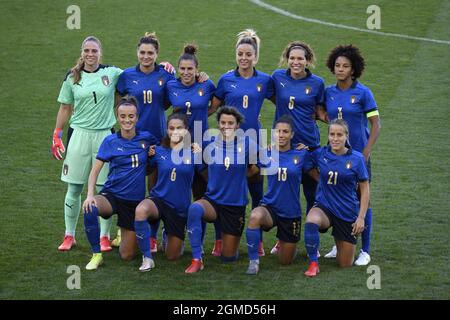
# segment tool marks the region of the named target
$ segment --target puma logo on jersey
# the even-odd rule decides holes
[[[232,88],[236,89],[237,87],[238,86],[233,84],[229,86],[233,87]]]
[[[119,147],[116,149],[119,151],[124,151],[123,148]]]
[[[161,159],[166,160],[166,157],[165,156],[161,156],[160,155]]]
[[[173,92],[174,97],[175,96],[178,96],[178,93],[177,92]]]
[[[137,80],[133,80],[132,82],[137,85],[138,83],[138,81]]]
[[[285,85],[285,84],[281,82],[280,81],[280,84],[284,89]]]

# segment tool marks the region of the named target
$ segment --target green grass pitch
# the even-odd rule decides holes
[[[267,10],[245,0],[178,1],[172,0],[128,1],[49,1],[3,0],[1,21],[0,106],[3,123],[0,136],[0,299],[364,299],[450,299],[449,251],[450,175],[449,113],[448,108],[450,81],[450,46],[446,44],[398,38],[337,28],[298,20]],[[105,254],[105,266],[92,273],[83,269],[91,256],[81,217],[77,229],[78,246],[70,252],[60,253],[56,249],[62,238],[64,229],[63,204],[67,185],[59,180],[61,163],[52,159],[50,152],[51,138],[59,105],[56,100],[64,75],[77,59],[82,41],[90,33],[100,38],[104,48],[104,62],[124,68],[136,64],[136,43],[145,31],[156,31],[161,41],[160,61],[168,60],[175,64],[184,42],[195,41],[199,46],[200,66],[216,84],[220,75],[235,66],[234,54],[235,34],[247,27],[255,28],[262,40],[258,69],[270,74],[276,68],[281,51],[288,42],[297,39],[306,41],[314,48],[317,58],[315,73],[331,84],[335,80],[325,66],[325,59],[330,49],[339,43],[352,43],[360,47],[367,61],[367,67],[361,81],[372,89],[379,106],[382,123],[381,135],[372,155],[373,181],[371,187],[373,209],[372,264],[379,266],[381,273],[381,290],[369,290],[367,286],[368,275],[366,266],[341,270],[331,261],[321,258],[321,274],[315,279],[307,279],[302,275],[307,265],[303,240],[299,244],[299,254],[293,265],[281,267],[275,257],[268,255],[261,260],[261,271],[257,277],[246,276],[247,254],[244,236],[241,242],[241,260],[234,264],[225,266],[209,254],[213,243],[213,228],[209,224],[206,242],[205,270],[190,277],[183,271],[190,261],[190,246],[179,262],[171,263],[160,253],[156,254],[156,269],[144,274],[137,272],[140,258],[128,263],[120,261],[117,251]],[[445,0],[418,1],[354,0],[282,1],[268,0],[267,3],[297,15],[366,29],[367,6],[375,4],[381,8],[381,31],[450,41],[450,2]],[[66,27],[67,7],[75,3],[81,8],[81,30],[70,30]],[[74,264],[81,268],[81,290],[70,290],[66,287],[67,267]],[[270,127],[275,107],[267,101],[263,107],[262,120],[265,127]],[[332,236],[328,234],[321,237],[321,252],[325,254],[332,244]],[[264,234],[266,253],[274,243],[275,235],[274,231]],[[323,142],[325,127],[321,125]]]

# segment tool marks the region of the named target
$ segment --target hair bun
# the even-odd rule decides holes
[[[144,37],[147,38],[152,38],[156,39],[156,33],[154,32],[145,32],[145,33]]]
[[[190,43],[184,46],[184,53],[187,54],[195,55],[196,54],[198,50],[198,46],[194,44]]]

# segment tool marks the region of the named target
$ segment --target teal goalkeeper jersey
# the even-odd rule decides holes
[[[81,79],[78,84],[73,84],[73,76],[69,73],[66,77],[61,88],[58,99],[58,103],[68,104],[73,106],[73,113],[70,119],[69,123],[72,128],[77,128],[98,130],[109,129],[113,127],[116,122],[114,111],[114,106],[115,88],[120,74],[122,70],[116,67],[107,65],[100,65],[96,71],[93,72],[81,71]]]

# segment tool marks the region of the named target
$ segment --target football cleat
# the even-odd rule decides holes
[[[336,258],[337,252],[337,247],[334,245],[331,251],[327,253],[324,257],[327,258]]]
[[[202,270],[203,270],[204,266],[202,260],[196,259],[192,259],[191,265],[185,270],[185,273],[189,274],[198,272]]]
[[[111,241],[111,246],[114,247],[120,247],[121,237],[121,231],[120,228],[117,232],[116,238]]]
[[[100,266],[103,264],[103,258],[101,253],[94,253],[90,261],[86,266],[86,270],[95,270]]]
[[[102,236],[100,239],[101,252],[107,252],[112,250],[111,243],[110,245],[110,240],[108,236]]]
[[[155,264],[153,259],[148,257],[143,256],[143,258],[142,265],[139,267],[139,271],[144,272],[149,271],[155,267]]]
[[[304,272],[305,276],[310,277],[314,277],[320,272],[319,270],[319,266],[317,262],[310,262],[309,266],[307,271]]]
[[[357,259],[354,264],[358,266],[365,266],[369,264],[371,260],[371,259],[370,255],[362,250],[361,250],[359,255]]]
[[[221,256],[222,244],[222,240],[220,239],[215,241],[214,247],[211,253],[214,256]]]
[[[251,275],[257,275],[257,274],[259,271],[259,262],[256,260],[250,260],[248,268],[246,272],[246,274]]]
[[[270,252],[270,254],[278,254],[280,247],[279,241],[277,241],[275,245],[273,247]]]
[[[259,244],[258,249],[258,254],[260,257],[265,256],[265,252],[263,243],[262,240]]]
[[[157,239],[152,237],[150,239],[150,245],[151,253],[156,253],[158,251],[157,247],[158,243],[157,245]]]
[[[58,248],[59,251],[69,251],[72,247],[76,245],[76,241],[74,237],[70,235],[66,235],[62,243]]]

